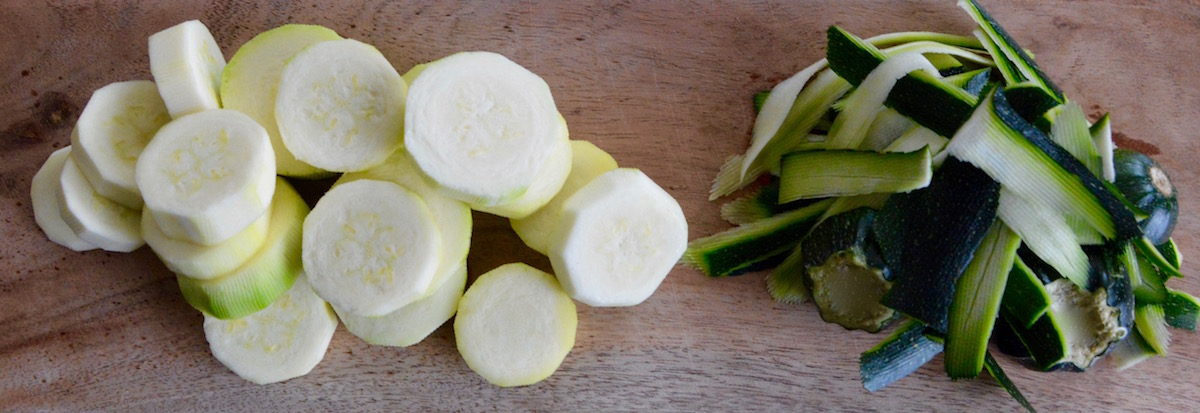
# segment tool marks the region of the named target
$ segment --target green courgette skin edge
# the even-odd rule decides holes
[[[1156,245],[1164,244],[1168,241],[1178,220],[1178,203],[1176,189],[1163,168],[1155,161],[1142,153],[1117,147],[1114,151],[1115,186],[1125,198],[1147,215],[1140,225],[1146,236]],[[1155,169],[1162,174],[1168,193],[1164,193],[1156,187],[1153,175]]]
[[[1081,182],[1110,215],[1116,230],[1116,242],[1122,242],[1137,238],[1143,235],[1133,214],[1116,194],[1101,180],[1090,172],[1088,168],[1064,149],[1056,144],[1044,133],[1022,118],[1009,102],[1005,92],[1001,90],[995,90],[993,100],[994,112],[1006,126],[1019,133],[1029,142],[1047,155],[1069,173],[1079,178]]]
[[[871,392],[877,391],[915,371],[943,351],[943,343],[931,339],[925,336],[925,325],[915,320],[911,320],[899,328],[873,348],[863,353],[860,358],[860,373],[864,387]]]
[[[934,331],[944,333],[948,326],[948,313],[953,299],[955,284],[970,261],[996,217],[1000,186],[980,169],[950,156],[933,179],[929,187],[908,193],[893,195],[881,210],[873,228],[879,246],[894,275],[895,282],[883,300],[883,304],[925,323]]]

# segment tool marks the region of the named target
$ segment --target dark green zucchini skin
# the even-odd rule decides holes
[[[1156,245],[1162,244],[1168,241],[1178,220],[1178,203],[1176,189],[1163,168],[1155,161],[1142,153],[1118,147],[1114,152],[1115,185],[1122,195],[1145,213],[1148,217],[1141,221],[1140,225],[1145,235]]]
[[[892,271],[895,282],[882,303],[925,323],[934,331],[945,333],[948,325],[948,313],[953,300],[955,284],[965,269],[996,217],[1000,185],[981,170],[968,163],[949,156],[928,187],[905,194],[894,194],[880,211],[872,229],[882,252]]]
[[[847,251],[859,255],[868,266],[882,271],[885,279],[892,280],[891,271],[882,257],[871,230],[876,217],[875,211],[868,207],[862,207],[830,217],[816,226],[800,243],[804,261],[804,269],[824,265],[829,258],[839,253]]]
[[[854,266],[870,270],[876,278],[871,279],[885,291],[890,272],[877,247],[871,230],[876,214],[870,207],[862,207],[832,216],[821,222],[802,240],[799,247],[802,254],[803,281],[812,293],[822,318],[826,322],[839,324],[848,329],[859,329],[874,333],[885,327],[895,319],[895,312],[879,304],[877,296],[861,291],[854,291],[852,300],[871,301],[868,313],[850,313],[840,310],[852,304],[835,299],[846,295],[835,290],[826,290],[828,284],[818,282],[814,277],[827,277],[832,273],[838,277],[848,277],[853,276],[841,270],[847,261],[852,262]],[[830,267],[839,269],[831,271]]]
[[[998,317],[992,332],[991,341],[996,344],[999,350],[1005,354],[1016,358],[1027,359],[1031,357],[1031,355],[1014,331],[1004,316]]]
[[[1143,234],[1132,211],[1129,210],[1117,195],[1111,192],[1106,182],[1096,176],[1082,163],[1067,151],[1050,139],[1046,134],[1023,118],[1018,110],[1010,103],[1005,90],[998,90],[994,93],[993,101],[995,114],[1006,126],[1019,133],[1031,144],[1043,152],[1066,171],[1080,179],[1084,187],[1091,193],[1110,216],[1116,231],[1116,242],[1122,242],[1141,237]]]

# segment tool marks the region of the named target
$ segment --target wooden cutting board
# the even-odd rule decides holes
[[[408,348],[371,347],[339,327],[324,361],[305,377],[269,386],[252,385],[229,372],[210,355],[201,328],[202,317],[182,300],[174,278],[146,247],[131,254],[69,251],[46,240],[35,225],[29,198],[30,179],[50,152],[69,143],[69,131],[92,91],[115,80],[150,79],[145,41],[151,33],[192,18],[207,23],[227,56],[258,32],[289,22],[316,23],[377,46],[399,70],[462,50],[488,50],[503,53],[547,79],[575,139],[590,140],[613,154],[622,166],[641,168],[681,202],[694,239],[728,228],[707,196],[709,182],[727,156],[745,150],[754,118],[750,97],[824,56],[824,30],[835,23],[863,36],[903,30],[932,30],[969,35],[971,20],[950,1],[622,2],[419,2],[355,1],[312,3],[237,0],[198,2],[114,1],[3,2],[0,6],[0,323],[0,410],[288,411],[381,410],[865,411],[1014,411],[1020,408],[990,378],[952,383],[942,372],[941,358],[878,393],[867,393],[858,381],[858,355],[883,338],[822,323],[812,305],[781,305],[768,298],[761,273],[713,280],[679,266],[650,300],[634,308],[591,308],[580,304],[577,343],[556,375],[533,386],[511,389],[494,388],[469,370],[456,351],[452,329],[445,325],[421,344]],[[1169,170],[1180,192],[1181,216],[1175,238],[1188,260],[1200,257],[1200,168],[1196,121],[1200,98],[1200,5],[1193,1],[992,1],[985,3],[1062,88],[1090,114],[1112,112],[1119,145],[1148,151]],[[1192,411],[1200,408],[1200,336],[1175,330],[1170,358],[1153,359],[1118,375],[1106,362],[1085,374],[1034,372],[1006,355],[999,361],[1032,402],[1045,411]],[[473,277],[505,262],[524,261],[548,270],[548,260],[521,246],[504,220],[477,213],[469,270]],[[1171,281],[1172,287],[1200,294],[1200,265],[1185,262],[1187,278]],[[312,201],[329,182],[300,183]]]

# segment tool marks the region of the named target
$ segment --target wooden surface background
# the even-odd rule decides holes
[[[317,23],[377,46],[399,70],[464,49],[501,52],[546,78],[575,138],[590,140],[612,153],[622,165],[641,168],[681,202],[694,239],[728,228],[706,197],[710,181],[726,156],[745,150],[754,118],[749,98],[824,55],[824,28],[837,23],[864,37],[904,29],[970,34],[971,22],[951,1],[556,2],[222,1],[103,1],[0,2],[0,318],[0,410],[235,411],[423,410],[822,411],[1016,411],[1018,407],[990,378],[953,383],[942,373],[940,357],[911,376],[873,395],[859,385],[858,354],[883,338],[822,323],[813,307],[776,304],[765,292],[762,274],[714,280],[679,266],[650,300],[634,308],[591,308],[580,304],[577,343],[556,375],[536,385],[508,390],[490,386],[468,369],[455,350],[452,329],[445,325],[420,345],[404,349],[369,346],[340,327],[325,358],[308,376],[262,388],[239,379],[211,357],[201,329],[202,317],[182,300],[173,277],[146,247],[130,254],[72,252],[49,242],[35,226],[29,200],[30,179],[51,151],[68,143],[69,129],[92,91],[112,81],[150,78],[146,53],[148,35],[190,18],[207,23],[227,57],[256,33],[289,22]],[[1168,169],[1180,192],[1181,216],[1175,237],[1184,254],[1186,279],[1171,281],[1173,287],[1200,294],[1200,196],[1196,117],[1200,99],[1200,6],[1194,1],[991,1],[984,2],[1061,87],[1090,113],[1112,112],[1119,144],[1148,151]],[[1118,375],[1106,363],[1085,374],[1033,372],[1006,355],[999,360],[1033,403],[1046,411],[1195,411],[1200,405],[1200,337],[1175,330],[1170,358],[1157,358]],[[478,214],[469,266],[472,277],[505,262],[524,261],[548,269],[548,260],[524,248],[502,219]],[[329,183],[301,184],[312,197]]]

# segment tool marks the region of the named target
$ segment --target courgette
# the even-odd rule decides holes
[[[1156,354],[1166,356],[1170,342],[1170,332],[1167,328],[1167,323],[1163,306],[1156,304],[1145,304],[1136,306],[1136,327],[1139,334]]]
[[[926,326],[915,320],[910,320],[900,327],[874,347],[863,353],[860,358],[860,373],[863,385],[869,391],[874,392],[910,374],[932,359],[943,350],[943,343],[929,338],[924,333]]]
[[[925,72],[913,72],[898,80],[889,93],[885,105],[944,136],[951,136],[969,118],[977,100],[971,93]],[[827,29],[829,67],[852,85],[859,85],[873,69],[886,59],[887,55],[874,46],[836,26]]]
[[[995,44],[1003,56],[993,56],[997,60],[1006,59],[1012,63],[1023,79],[1034,82],[1062,103],[1066,101],[1062,91],[1044,74],[1033,60],[1001,26],[994,19],[985,9],[974,0],[959,0],[958,5],[965,10],[979,24],[981,29]]]
[[[722,205],[720,212],[722,218],[735,225],[743,225],[762,220],[789,211],[810,205],[821,199],[805,199],[782,204],[778,203],[779,193],[779,180],[773,180],[772,182],[758,189],[751,194],[734,200]]]
[[[883,301],[885,305],[928,324],[934,331],[945,332],[948,325],[948,315],[957,280],[969,263],[996,216],[999,185],[980,170],[965,162],[950,157],[927,188],[890,197],[872,227],[882,253],[895,275],[895,282]]]
[[[992,356],[990,352],[985,352],[984,365],[989,373],[1017,402],[1029,412],[1036,413],[1036,409],[1031,404],[1023,395],[1013,382],[1006,375],[999,364]]]
[[[1155,246],[1160,253],[1173,268],[1180,269],[1182,262],[1182,257],[1173,239],[1169,238],[1166,242]]]
[[[785,203],[801,199],[881,193],[905,192],[928,186],[932,174],[931,157],[929,151],[924,149],[908,153],[880,153],[868,151],[838,150],[792,152],[782,159],[780,178],[779,203]]]
[[[1006,319],[1018,326],[1026,328],[1031,326],[1048,311],[1050,304],[1050,298],[1043,283],[1019,257],[1015,257],[1013,266],[1006,282],[1000,308]]]
[[[1155,161],[1142,153],[1117,147],[1113,153],[1113,163],[1115,170],[1115,185],[1122,195],[1148,216],[1138,224],[1154,244],[1161,244],[1168,241],[1178,219],[1178,203],[1176,190],[1171,180],[1162,167]]]
[[[707,237],[691,241],[681,261],[713,278],[740,274],[752,265],[794,248],[809,230],[812,224],[833,201],[826,200],[763,220],[737,227],[730,230]]]
[[[1001,222],[996,221],[992,225],[973,258],[958,281],[949,315],[949,326],[946,336],[946,355],[944,364],[948,374],[952,379],[976,377],[982,371],[988,343],[1014,261],[1021,239]]]
[[[1200,300],[1186,292],[1169,289],[1167,300],[1162,304],[1166,323],[1173,328],[1182,329],[1190,331],[1196,331],[1197,325],[1200,324]]]
[[[895,317],[894,311],[880,304],[880,299],[890,287],[889,270],[879,254],[870,230],[875,218],[875,211],[866,206],[833,216],[817,225],[802,241],[799,248],[803,253],[802,273],[798,274],[809,287],[822,318],[827,322],[839,324],[848,329],[859,329],[876,333]]]
[[[1109,182],[1114,182],[1115,178],[1114,152],[1115,148],[1112,139],[1111,121],[1108,113],[1105,113],[1093,124],[1088,128],[1097,151],[1101,158],[1103,178]]]

